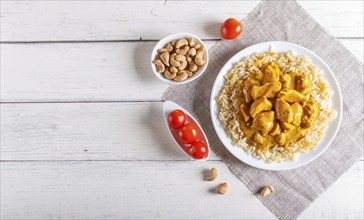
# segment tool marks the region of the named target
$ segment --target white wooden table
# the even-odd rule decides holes
[[[257,5],[259,1],[137,1],[1,1],[1,218],[6,219],[117,219],[121,218],[152,219],[213,219],[275,219],[274,215],[242,184],[214,154],[208,162],[191,162],[174,145],[165,128],[161,113],[162,102],[160,96],[167,86],[154,78],[150,69],[149,56],[156,41],[167,34],[184,31],[193,33],[201,37],[210,48],[219,38],[219,24],[228,17],[243,18]],[[300,1],[303,7],[321,24],[340,40],[359,60],[363,60],[363,1]],[[346,173],[325,193],[321,196],[301,215],[301,219],[363,219],[363,159]],[[202,181],[202,172],[212,166],[217,167],[220,173],[219,181],[228,181],[232,187],[224,197],[208,192],[219,183]]]

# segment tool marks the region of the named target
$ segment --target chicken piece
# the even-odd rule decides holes
[[[254,136],[254,141],[259,144],[263,144],[264,143],[264,139],[262,135],[258,132],[256,132]]]
[[[279,81],[279,78],[282,73],[277,64],[273,62],[272,63],[268,65],[265,69],[264,77],[263,78],[263,84],[267,83],[268,82],[274,82]]]
[[[300,126],[302,114],[303,112],[302,106],[298,103],[295,103],[291,105],[292,110],[293,114],[293,119],[292,124],[296,126]]]
[[[250,115],[254,118],[255,118],[257,114],[263,111],[270,111],[272,107],[272,103],[264,96],[263,97],[258,99],[254,101],[250,108]]]
[[[274,123],[273,127],[269,134],[270,136],[274,136],[280,133],[281,131],[281,129],[279,123],[275,122]]]
[[[296,128],[293,124],[285,122],[281,122],[280,125],[282,128],[284,132],[290,131]]]
[[[295,76],[290,74],[284,74],[280,76],[280,81],[282,84],[282,88],[295,89]]]
[[[281,99],[277,99],[275,103],[275,110],[277,119],[278,119],[283,122],[288,122],[288,123],[293,121],[293,114],[292,109],[288,102],[285,102],[287,101]]]
[[[273,128],[274,122],[274,118],[275,114],[274,111],[271,111],[267,112],[262,112],[256,115],[257,116],[253,119],[252,128],[262,131],[263,133],[267,133]]]
[[[240,108],[244,121],[247,122],[250,118],[248,106],[247,108],[243,103],[242,105],[241,103]]]
[[[311,81],[308,75],[301,75],[297,77],[297,85],[296,90],[301,93],[303,94],[307,94],[311,93]]]
[[[317,118],[319,113],[319,109],[317,103],[313,101],[309,101],[309,102],[303,104],[303,108],[302,106],[303,111],[303,115],[301,119],[301,127],[305,128],[309,128],[313,126],[314,123]]]
[[[287,137],[286,133],[281,133],[275,136],[275,138],[276,142],[281,146],[283,146],[284,145],[286,140],[286,135]]]
[[[264,96],[267,98],[271,98],[275,97],[277,93],[281,90],[281,83],[279,82],[271,82],[267,83],[263,84],[265,85],[259,86],[254,85],[251,90],[251,95],[254,101]]]
[[[278,97],[279,98],[288,102],[291,103],[306,101],[307,99],[307,97],[299,92],[295,90],[286,88],[284,88],[279,92]]]
[[[242,90],[244,98],[244,99],[246,103],[249,103],[252,99],[251,94],[251,90],[253,86],[260,86],[260,85],[259,81],[256,80],[249,77],[242,83],[243,91]]]

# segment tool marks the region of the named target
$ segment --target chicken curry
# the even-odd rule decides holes
[[[244,79],[238,90],[241,98],[238,99],[240,126],[244,134],[247,139],[247,143],[255,146],[263,152],[267,151],[270,147],[277,146],[286,147],[305,136],[308,131],[314,124],[318,116],[319,112],[318,104],[312,99],[311,82],[309,76],[300,74],[293,71],[288,73],[283,73],[277,64],[273,62],[255,73],[252,73]]]

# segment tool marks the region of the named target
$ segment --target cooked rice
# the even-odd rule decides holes
[[[297,154],[315,149],[319,144],[325,132],[328,122],[336,116],[336,112],[332,110],[331,99],[333,92],[328,86],[327,82],[323,79],[322,72],[318,67],[314,65],[308,57],[295,55],[293,52],[278,54],[271,50],[266,53],[255,53],[239,62],[224,77],[224,83],[217,98],[217,102],[219,105],[219,116],[222,126],[225,130],[228,137],[232,140],[232,144],[242,148],[250,155],[268,162],[282,162],[288,160],[294,160]],[[274,146],[265,152],[262,152],[254,146],[247,144],[246,139],[241,129],[237,114],[240,110],[236,100],[240,97],[236,97],[237,88],[250,73],[261,72],[259,68],[268,64],[274,61],[279,66],[283,73],[294,71],[300,74],[308,74],[312,82],[312,90],[313,98],[319,106],[320,113],[314,125],[308,132],[306,136],[297,141],[292,143],[287,147]]]

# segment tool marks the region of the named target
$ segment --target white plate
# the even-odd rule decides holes
[[[342,117],[343,107],[341,94],[338,82],[333,73],[327,64],[313,52],[301,46],[292,43],[284,42],[274,41],[272,42],[264,42],[246,48],[235,55],[223,66],[215,80],[212,90],[210,101],[210,108],[213,125],[220,139],[227,149],[236,157],[240,160],[254,167],[267,170],[286,170],[300,167],[311,162],[323,153],[329,146],[331,144],[339,129]],[[244,58],[256,52],[267,52],[271,48],[278,53],[293,51],[298,55],[305,55],[311,59],[313,63],[323,71],[323,75],[329,84],[329,86],[334,92],[332,99],[332,107],[337,113],[337,117],[330,122],[323,139],[316,149],[298,155],[295,160],[278,163],[268,163],[262,160],[254,158],[253,156],[247,154],[242,148],[232,145],[230,137],[228,138],[218,119],[218,107],[216,102],[216,98],[224,82],[224,77],[232,68],[235,64]]]
[[[208,140],[202,128],[199,124],[197,120],[187,111],[183,108],[177,104],[171,101],[165,101],[163,107],[163,114],[166,126],[175,143],[178,147],[180,149],[192,160],[199,161],[205,161],[209,158],[210,152],[210,148]],[[185,113],[187,120],[187,122],[191,122],[198,126],[200,132],[199,133],[199,140],[205,143],[208,149],[208,153],[206,157],[202,159],[195,159],[192,157],[184,150],[182,145],[185,145],[181,142],[177,141],[175,136],[172,133],[171,129],[174,129],[169,127],[168,121],[168,117],[169,113],[177,109],[181,110]]]

